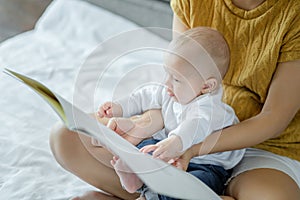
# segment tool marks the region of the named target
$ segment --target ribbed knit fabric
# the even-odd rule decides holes
[[[247,11],[239,8],[233,4],[231,0],[171,0],[171,6],[174,12],[184,24],[191,28],[199,26],[206,26],[214,28],[221,32],[226,39],[229,45],[231,53],[230,67],[224,79],[224,102],[232,106],[240,120],[242,121],[258,114],[261,110],[267,96],[268,90],[278,62],[285,62],[300,59],[300,0],[267,0],[253,10]],[[278,137],[266,141],[254,147],[292,158],[300,161],[300,109],[285,131]]]

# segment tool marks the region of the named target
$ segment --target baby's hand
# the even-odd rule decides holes
[[[180,137],[175,135],[172,135],[172,136],[168,138],[161,141],[154,145],[148,145],[142,148],[141,149],[140,151],[144,153],[148,153],[153,151],[153,157],[162,159],[163,160],[167,162],[170,160],[179,156],[182,154],[182,143]]]
[[[104,104],[100,106],[97,113],[98,117],[102,118],[103,117],[111,118],[112,117],[122,117],[123,114],[122,107],[118,104],[111,102],[105,102]]]

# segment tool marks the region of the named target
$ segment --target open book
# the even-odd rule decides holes
[[[79,132],[95,138],[99,140],[101,144],[123,160],[133,172],[135,172],[142,181],[151,189],[155,192],[168,196],[180,199],[193,199],[197,200],[201,199],[206,200],[218,200],[221,198],[216,194],[206,185],[195,177],[164,162],[158,159],[154,159],[150,155],[141,153],[137,148],[110,129],[100,123],[94,118],[73,105],[59,95],[53,92],[42,84],[37,81],[8,69],[5,69],[4,72],[20,81],[28,86],[43,98],[52,108],[70,130]]]

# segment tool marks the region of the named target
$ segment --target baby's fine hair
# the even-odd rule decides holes
[[[176,49],[182,47],[186,44],[192,40],[196,42],[202,46],[209,55],[213,61],[216,65],[220,73],[222,78],[224,77],[226,73],[229,66],[230,58],[230,51],[227,43],[225,39],[221,33],[214,29],[209,27],[197,27],[188,30],[173,39],[170,45],[172,49]]]

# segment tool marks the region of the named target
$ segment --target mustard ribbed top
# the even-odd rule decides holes
[[[285,62],[300,59],[300,0],[267,0],[256,8],[252,10],[248,11],[239,8],[234,5],[231,0],[172,0],[171,5],[174,12],[184,24],[191,28],[199,26],[208,26],[216,29],[222,33],[226,39],[230,48],[231,54],[230,66],[224,80],[224,101],[234,108],[238,117],[242,121],[256,115],[260,112],[265,101],[270,83],[278,62]],[[255,147],[292,158],[300,161],[300,109],[283,134],[276,138],[268,140],[256,146]]]

